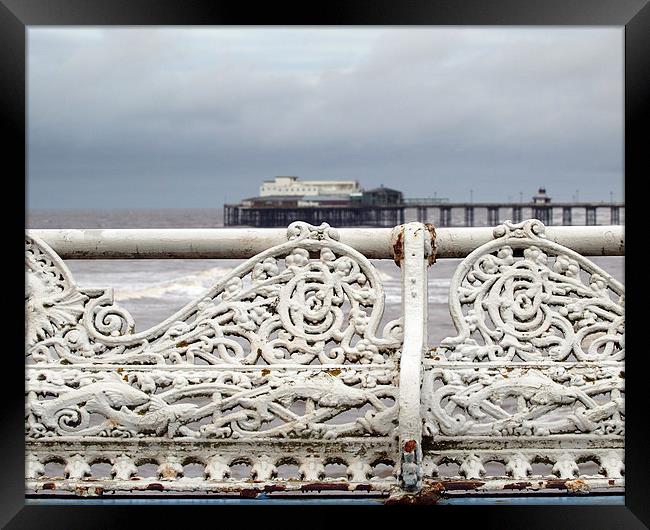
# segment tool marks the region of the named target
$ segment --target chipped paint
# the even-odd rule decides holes
[[[397,266],[400,267],[402,262],[404,258],[404,229],[403,225],[396,228],[392,236],[391,244],[392,250],[392,256]]]
[[[425,223],[425,227],[429,233],[429,240],[427,246],[427,253],[428,263],[430,266],[434,264],[436,260],[437,249],[436,240],[436,230],[434,225],[430,223]]]

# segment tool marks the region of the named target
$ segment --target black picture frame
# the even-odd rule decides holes
[[[240,1],[153,0],[0,0],[0,112],[0,126],[5,129],[3,154],[6,182],[13,181],[21,174],[26,175],[26,104],[25,59],[27,26],[54,25],[329,25],[534,25],[625,26],[625,159],[626,237],[638,226],[635,207],[626,203],[643,200],[642,190],[636,185],[648,176],[643,135],[648,123],[648,100],[650,96],[650,7],[647,0],[414,0],[407,2],[381,0],[333,0],[318,3],[252,4]],[[635,346],[628,360],[626,400],[626,479],[625,506],[467,506],[461,516],[457,506],[426,506],[429,523],[444,526],[464,521],[467,512],[479,517],[480,527],[517,528],[641,528],[650,526],[650,455],[641,431],[647,421],[648,393],[643,391],[647,364],[646,353]],[[2,466],[0,523],[10,528],[111,528],[132,523],[135,509],[129,506],[24,506],[24,409],[23,386],[24,359],[21,354],[25,342],[17,330],[22,329],[20,309],[10,311],[12,320],[5,320],[9,340],[4,354],[3,401],[0,446]],[[10,279],[24,277],[20,256],[20,232],[25,226],[6,232],[5,243],[12,258],[6,261],[8,283],[17,286],[16,301],[25,285]],[[627,304],[641,309],[627,311],[627,341],[637,345],[641,339],[644,288],[631,289]],[[13,190],[5,186],[4,202],[5,220],[19,225],[25,214],[25,189],[18,186]],[[644,242],[639,235],[638,246],[633,243],[626,253],[625,276],[643,281],[641,253]],[[214,506],[184,506],[193,511],[192,520]],[[158,524],[147,508],[148,524]],[[169,510],[165,510],[165,521],[171,522]]]

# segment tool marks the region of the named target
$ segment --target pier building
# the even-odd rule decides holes
[[[468,201],[450,202],[448,198],[428,197],[404,197],[401,191],[382,186],[366,190],[361,187],[357,181],[301,181],[297,176],[277,177],[271,181],[265,181],[260,188],[260,195],[242,200],[239,204],[224,204],[224,226],[282,227],[298,219],[313,224],[326,222],[340,226],[365,226],[388,227],[412,221],[428,223],[445,227],[494,226],[509,219],[516,223],[528,218],[537,218],[547,226],[594,225],[617,225],[624,224],[625,203],[612,201],[554,202],[543,186],[527,201],[474,202]]]

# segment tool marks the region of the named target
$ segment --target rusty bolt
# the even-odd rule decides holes
[[[404,451],[408,453],[415,451],[417,446],[417,442],[414,440],[408,440],[404,445]]]

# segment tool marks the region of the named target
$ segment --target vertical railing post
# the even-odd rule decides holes
[[[422,422],[420,408],[420,395],[423,351],[427,344],[427,267],[432,260],[435,243],[433,226],[414,222],[397,227],[394,236],[395,260],[400,264],[402,275],[402,297],[404,324],[404,333],[402,353],[400,359],[399,406],[398,426],[400,454],[400,485],[405,491],[416,492],[421,488],[422,476],[421,468],[422,456]]]

